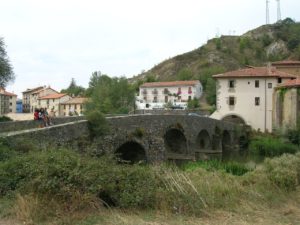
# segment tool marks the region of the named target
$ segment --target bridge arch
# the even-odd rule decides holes
[[[165,131],[164,140],[166,151],[170,153],[183,154],[187,153],[187,140],[184,134],[184,132],[182,128],[180,127],[171,127]]]
[[[141,162],[146,162],[147,160],[145,148],[139,143],[135,141],[128,141],[116,148],[115,154],[117,158],[120,162],[126,163],[133,164]]]
[[[230,131],[224,130],[222,136],[222,150],[225,151],[229,151],[231,148],[232,141],[231,140],[231,136],[229,132]]]
[[[211,149],[212,145],[211,147],[211,140],[208,132],[206,131],[208,130],[201,130],[197,136],[196,143],[200,150],[209,149]]]
[[[246,125],[247,124],[245,120],[241,115],[237,114],[228,114],[221,118],[222,121],[232,122],[233,123]]]

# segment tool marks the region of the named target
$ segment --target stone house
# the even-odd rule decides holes
[[[284,82],[296,78],[296,76],[280,71],[273,67],[267,66],[269,67],[251,67],[212,76],[217,80],[217,88],[216,111],[211,116],[213,119],[238,121],[250,125],[253,129],[265,132],[268,131],[272,131],[273,92],[275,87]]]
[[[273,108],[273,129],[280,128],[284,128],[282,129],[291,128],[295,128],[300,118],[300,77],[294,80],[290,80],[275,88],[273,99],[274,103]]]
[[[58,94],[58,92],[50,87],[51,86],[45,87],[45,86],[41,89],[37,90],[33,92],[32,91],[30,96],[31,100],[31,106],[30,111],[33,112],[36,108],[40,108],[39,102],[39,98],[49,95],[56,94]]]
[[[139,109],[144,109],[163,108],[165,104],[169,102],[173,104],[173,105],[177,105],[181,106],[185,108],[187,106],[187,102],[195,98],[198,99],[202,96],[203,90],[201,83],[197,80],[190,81],[181,81],[159,82],[155,82],[145,83],[140,86],[139,91],[139,95],[137,99],[137,105]]]
[[[296,76],[300,77],[300,61],[284,60],[286,61],[280,61],[271,63],[273,64],[271,65],[277,69],[277,70],[289,73],[289,74],[298,75]]]
[[[28,113],[32,112],[32,106],[31,108],[32,102],[32,98],[31,94],[36,91],[40,90],[44,88],[45,87],[41,86],[39,87],[34,88],[30,89],[26,89],[28,90],[22,92],[22,97],[23,95],[22,101],[23,113]]]
[[[87,100],[87,98],[79,97],[75,97],[63,103],[60,104],[62,105],[61,107],[63,111],[62,115],[63,114],[65,116],[82,115],[83,114],[84,106],[84,105]]]
[[[52,94],[48,95],[38,98],[38,107],[36,108],[47,108],[47,109],[49,113],[51,109],[52,110],[54,111],[56,116],[63,116],[63,111],[62,106],[61,104],[70,100],[72,98],[68,95],[63,93],[54,93],[56,94]]]
[[[6,114],[9,113],[16,113],[16,105],[17,95],[13,93],[7,92],[4,88],[0,87],[0,115]]]

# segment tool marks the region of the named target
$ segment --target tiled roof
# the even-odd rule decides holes
[[[16,94],[5,91],[5,89],[1,87],[0,88],[0,94],[2,94],[8,96],[18,96]]]
[[[32,94],[37,94],[45,90],[51,89],[52,90],[56,92],[57,94],[58,92],[50,87],[46,87],[48,88],[39,89],[36,91],[32,92]]]
[[[82,104],[86,102],[87,100],[87,98],[77,97],[72,99],[71,99],[61,104]]]
[[[300,61],[286,60],[285,61],[281,61],[273,62],[272,65],[277,66],[275,65],[280,65],[278,66],[283,65],[300,65]]]
[[[238,77],[271,77],[290,78],[296,78],[296,76],[288,73],[277,70],[275,67],[255,67],[251,68],[247,68],[234,71],[227,72],[222,74],[215,75],[212,77],[217,78]]]
[[[178,81],[162,82],[156,82],[144,83],[142,86],[141,84],[142,89],[144,87],[163,87],[180,86],[193,86],[199,83],[199,81],[197,80],[193,80],[191,81]]]
[[[44,88],[45,87],[42,86],[34,88],[30,89],[26,89],[28,90],[21,92],[24,93],[33,92]]]
[[[38,98],[41,100],[46,99],[57,99],[67,95],[68,94],[62,93],[58,93],[56,94],[52,94]]]
[[[290,80],[289,80],[278,86],[277,88],[287,88],[296,87],[300,87],[300,78],[296,78],[298,79]]]

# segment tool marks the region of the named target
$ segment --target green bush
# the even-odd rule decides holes
[[[109,130],[109,126],[106,119],[102,113],[99,111],[95,110],[93,111],[87,112],[86,119],[87,117],[88,123],[88,127],[90,131],[91,136],[94,137],[100,136],[106,134]]]
[[[204,161],[192,162],[188,163],[183,166],[183,169],[187,171],[192,171],[198,168],[202,168],[207,170],[208,171],[215,171],[220,170],[225,172],[228,173],[239,176],[243,175],[251,170],[244,166],[246,165],[240,163],[231,161],[232,162],[223,162],[219,160],[207,160],[209,161]]]
[[[0,122],[4,122],[13,121],[10,117],[4,116],[0,116]]]
[[[250,153],[262,156],[270,157],[282,155],[284,153],[289,153],[293,154],[295,153],[299,150],[298,147],[290,143],[286,143],[281,140],[280,138],[266,137],[257,137],[250,141],[250,143],[249,147]]]

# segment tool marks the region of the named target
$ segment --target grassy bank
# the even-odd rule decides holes
[[[254,218],[253,212],[266,211],[273,215],[270,210],[291,204],[299,206],[300,153],[293,155],[283,155],[278,158],[268,159],[260,166],[253,170],[233,175],[228,168],[239,168],[233,171],[244,170],[234,165],[212,169],[211,165],[190,167],[185,170],[162,165],[156,166],[123,165],[116,162],[110,157],[102,157],[98,158],[79,154],[67,149],[49,149],[45,151],[15,151],[4,145],[0,146],[0,196],[0,218],[13,218],[26,224],[116,224],[147,224],[147,214],[151,217],[149,221],[154,224],[159,220],[165,218],[172,218],[175,214],[178,219],[171,224],[179,224],[180,219],[191,219],[190,224],[201,224],[194,221],[209,218],[212,212],[217,212],[236,215],[241,218],[248,214]],[[293,223],[297,218],[293,216],[285,221]],[[112,222],[117,218],[121,220],[117,223]],[[136,219],[141,222],[131,222]],[[132,214],[139,211],[138,215]]]

